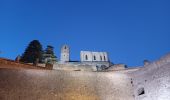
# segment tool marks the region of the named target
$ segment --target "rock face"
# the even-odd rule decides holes
[[[132,81],[132,85],[134,89],[134,92],[135,100],[170,100],[170,54],[169,54],[159,59],[161,60],[156,61],[133,73],[131,73]]]

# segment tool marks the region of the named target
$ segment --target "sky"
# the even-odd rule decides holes
[[[158,59],[170,51],[170,0],[0,0],[0,57],[12,59],[15,59],[17,55],[21,55],[25,49],[28,45],[30,41],[35,40],[39,40],[45,49],[47,45],[51,45],[55,47],[55,53],[59,59],[60,55],[60,47],[64,44],[69,45],[71,50],[71,60],[80,60],[80,50],[99,51],[104,51],[108,52],[110,60],[114,63],[123,63],[129,66],[139,66],[143,65],[143,60],[147,59],[153,61]]]

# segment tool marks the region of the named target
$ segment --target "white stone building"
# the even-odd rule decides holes
[[[70,60],[70,49],[68,45],[63,45],[61,48],[61,54],[60,61],[63,62],[69,62]]]
[[[70,61],[70,49],[68,45],[63,45],[61,49],[61,55],[59,64],[63,64],[67,65],[76,66],[81,68],[83,66],[93,67],[95,66],[97,70],[101,68],[101,69],[109,67],[110,65],[108,54],[107,52],[99,52],[85,51],[81,51],[80,54],[80,61]]]
[[[109,61],[107,52],[96,52],[86,51],[82,51],[81,50],[80,55],[81,62],[87,62],[85,61],[96,62],[108,62]]]

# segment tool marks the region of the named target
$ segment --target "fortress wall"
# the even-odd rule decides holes
[[[93,66],[79,65],[68,64],[62,65],[64,64],[57,64],[53,67],[59,70],[64,70],[66,71],[48,70],[43,70],[39,68],[28,65],[17,63],[17,62],[0,59],[0,100],[59,100],[170,100],[170,55],[166,55],[159,60],[151,63],[147,65],[142,68],[128,69],[119,71],[107,72],[90,72],[93,68]],[[83,71],[78,71],[79,70],[85,70]],[[72,71],[76,69],[77,71]]]
[[[116,64],[111,66],[106,70],[109,71],[116,71],[125,70],[125,65],[123,64]]]
[[[130,83],[130,79],[127,75],[122,73],[100,72],[88,72],[66,71],[46,70],[24,69],[21,70],[17,69],[2,69],[1,67],[0,72],[0,100],[126,100],[134,100],[132,93],[133,93],[132,88]]]
[[[53,65],[53,69],[60,70],[68,70],[75,71],[73,70],[82,71],[96,71],[96,66],[92,66],[88,65],[90,66],[86,65],[81,65],[75,64],[67,63],[65,64],[55,64]]]
[[[135,99],[136,100],[170,100],[170,64],[169,60],[170,56],[164,56],[159,60],[148,65],[131,74],[133,78],[132,79],[132,84],[134,89]],[[141,88],[144,88],[144,92],[145,92],[143,95],[139,95],[139,93]]]

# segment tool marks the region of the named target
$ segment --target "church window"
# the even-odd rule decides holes
[[[96,56],[94,56],[94,60],[96,60]]]
[[[67,49],[66,45],[64,48],[65,49]]]
[[[106,58],[104,55],[104,60],[105,62]]]
[[[102,56],[100,56],[100,60],[102,61]]]
[[[88,60],[88,56],[86,54],[85,59]]]

